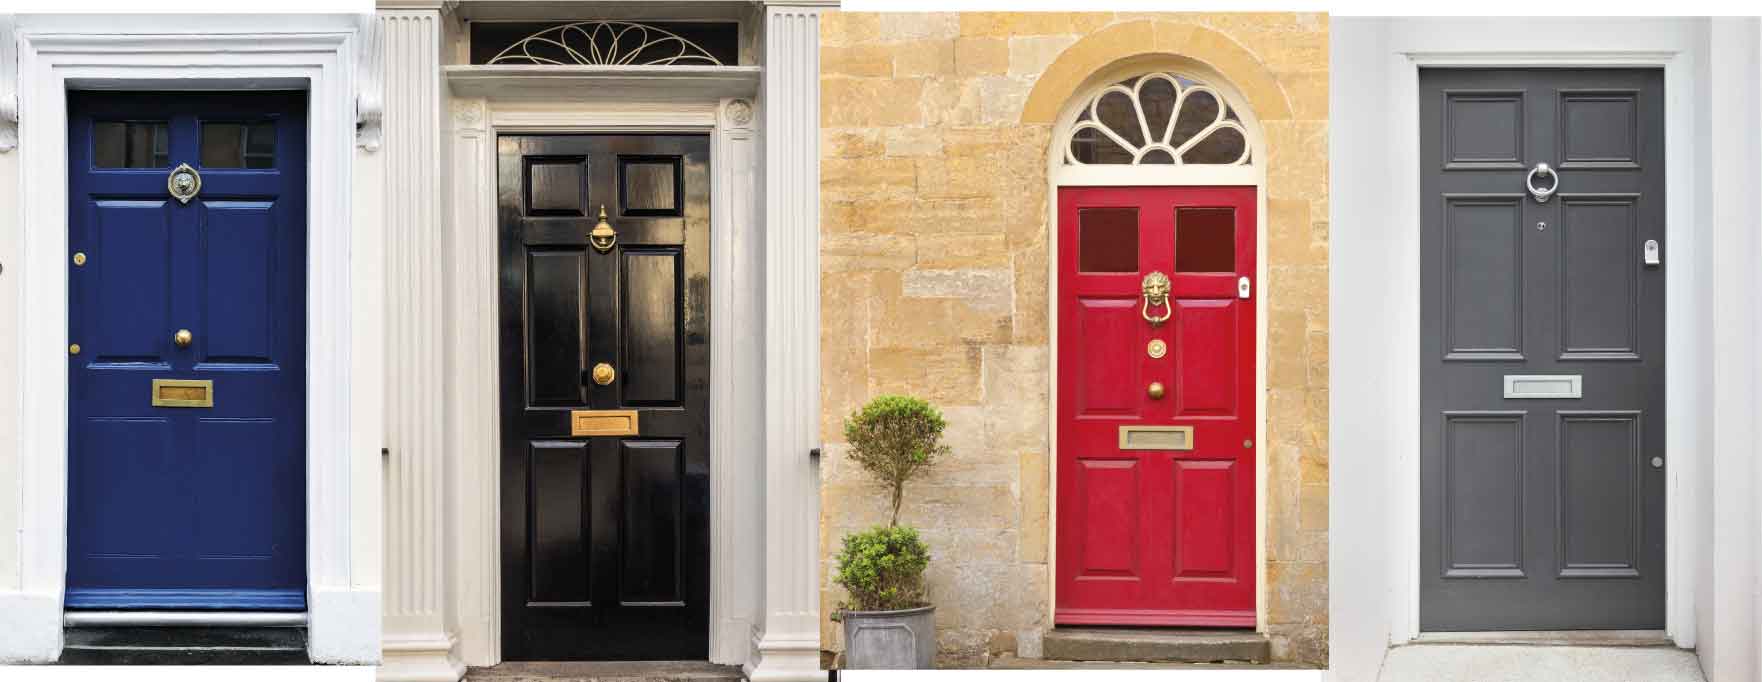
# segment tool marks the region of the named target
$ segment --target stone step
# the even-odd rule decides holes
[[[1044,634],[1042,655],[1044,659],[1070,661],[1215,663],[1237,662],[1263,664],[1270,660],[1270,642],[1263,634],[1245,630],[1214,630],[1151,628],[1056,628]]]
[[[737,682],[744,679],[739,667],[718,665],[696,661],[620,661],[616,662],[509,662],[487,667],[469,668],[466,677],[467,682]]]
[[[308,665],[306,629],[301,627],[70,627],[65,630],[63,651],[58,663],[66,665]]]

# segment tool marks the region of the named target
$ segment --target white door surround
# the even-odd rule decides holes
[[[753,680],[822,680],[818,657],[818,470],[808,451],[818,446],[818,14],[828,1],[767,2],[740,15],[744,45],[756,45],[761,66],[653,67],[476,66],[452,63],[467,28],[460,14],[510,12],[526,21],[547,10],[382,0],[381,19],[421,24],[406,35],[387,26],[387,64],[387,98],[388,167],[438,170],[388,174],[386,192],[393,202],[438,212],[437,219],[390,231],[427,241],[435,257],[410,265],[407,275],[422,274],[410,311],[391,316],[388,338],[445,338],[414,366],[434,368],[445,426],[392,468],[388,500],[387,655],[380,680],[456,680],[464,668],[501,662],[499,359],[497,280],[497,136],[504,134],[633,133],[701,133],[711,139],[710,661],[742,665]],[[389,430],[411,434],[426,418],[393,405]],[[407,118],[432,116],[439,127],[403,135]],[[667,7],[669,20],[694,16],[687,2]],[[728,8],[705,4],[706,16],[726,20]],[[399,149],[403,137],[414,137],[415,149]],[[571,18],[596,14],[586,3]]]
[[[1718,447],[1728,430],[1755,419],[1754,365],[1721,339],[1754,341],[1754,302],[1721,292],[1753,291],[1756,277],[1722,261],[1754,262],[1754,205],[1744,221],[1714,221],[1721,210],[1755,199],[1757,187],[1721,189],[1721,169],[1753,168],[1727,176],[1755,183],[1756,147],[1736,144],[1743,137],[1709,121],[1754,129],[1755,72],[1715,65],[1709,54],[1728,44],[1756,59],[1754,19],[1746,31],[1728,31],[1724,44],[1708,40],[1724,19],[1427,19],[1340,19],[1333,24],[1331,169],[1332,223],[1330,429],[1331,475],[1331,656],[1343,679],[1373,679],[1386,647],[1416,641],[1419,633],[1420,505],[1419,232],[1420,209],[1418,83],[1419,69],[1492,67],[1661,68],[1665,79],[1667,364],[1667,636],[1681,648],[1701,647],[1705,666],[1710,640],[1741,615],[1714,616],[1710,582],[1720,582],[1711,540],[1725,524],[1744,523],[1708,500],[1727,485],[1753,491],[1755,477],[1747,465],[1733,472],[1734,460],[1751,458],[1754,446]],[[1732,115],[1743,112],[1742,92],[1749,92],[1749,117]],[[1722,165],[1717,149],[1728,145],[1730,161]]]
[[[1059,312],[1058,189],[1063,186],[1252,186],[1256,188],[1256,268],[1253,294],[1256,319],[1255,383],[1256,413],[1254,442],[1264,444],[1255,460],[1255,529],[1256,631],[1267,631],[1267,514],[1269,452],[1266,448],[1266,356],[1268,305],[1265,283],[1268,270],[1266,163],[1265,137],[1251,105],[1225,74],[1195,60],[1164,55],[1149,55],[1120,61],[1090,76],[1068,99],[1056,120],[1048,157],[1047,219],[1049,380],[1047,415],[1058,415]],[[1250,161],[1239,165],[1205,164],[1074,165],[1064,163],[1073,128],[1085,106],[1105,88],[1148,73],[1168,73],[1196,80],[1216,92],[1239,118],[1250,154]],[[1059,418],[1048,419],[1048,441],[1051,448],[1049,480],[1056,483],[1049,496],[1048,553],[1054,561],[1057,555],[1058,496],[1056,491]],[[1057,580],[1048,580],[1046,622],[1052,623],[1057,605]]]
[[[377,205],[371,192],[356,192],[379,172],[377,156],[356,147],[358,115],[373,108],[357,87],[374,78],[358,72],[360,49],[374,39],[355,15],[308,15],[300,17],[184,16],[132,17],[127,34],[102,32],[94,27],[126,24],[75,16],[45,15],[16,18],[16,33],[0,36],[17,47],[18,144],[2,161],[18,182],[0,185],[0,206],[17,207],[0,218],[0,318],[8,321],[0,346],[10,350],[0,369],[0,454],[0,615],[0,661],[51,662],[61,654],[66,560],[67,374],[67,91],[73,89],[303,89],[309,91],[308,210],[307,543],[309,655],[314,662],[368,664],[379,661],[380,445],[378,360],[380,349],[375,272]],[[9,71],[0,73],[0,99],[9,99],[13,84]]]

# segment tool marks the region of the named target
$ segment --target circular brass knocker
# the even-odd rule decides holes
[[[201,188],[201,179],[197,170],[184,163],[173,170],[167,179],[167,188],[171,196],[181,204],[188,204],[199,192]]]
[[[1145,320],[1154,327],[1159,326],[1170,318],[1172,311],[1168,303],[1168,297],[1171,290],[1171,282],[1167,276],[1159,271],[1153,271],[1144,277],[1142,284],[1143,304],[1141,312]],[[1164,308],[1163,314],[1159,316],[1152,316],[1151,309],[1159,306]]]

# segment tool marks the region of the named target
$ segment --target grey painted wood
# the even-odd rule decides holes
[[[1664,456],[1664,269],[1670,265],[1665,226],[1662,72],[1654,69],[1426,69],[1420,80],[1422,216],[1422,458],[1421,629],[1429,631],[1617,629],[1661,628],[1665,620],[1664,469],[1650,462]],[[1581,399],[1507,399],[1502,377],[1516,375],[1582,375]],[[1539,161],[1558,169],[1558,191],[1544,203],[1525,191],[1526,174]],[[1650,238],[1662,244],[1663,265],[1645,266],[1641,247]]]

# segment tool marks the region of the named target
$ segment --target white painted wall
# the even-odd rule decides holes
[[[1408,642],[1417,632],[1417,455],[1418,339],[1417,177],[1412,79],[1416,60],[1490,65],[1666,65],[1668,114],[1671,293],[1667,316],[1670,365],[1668,454],[1673,471],[1670,570],[1670,634],[1681,647],[1696,647],[1712,682],[1754,681],[1758,673],[1759,549],[1757,494],[1762,468],[1753,464],[1761,364],[1751,359],[1759,342],[1756,262],[1762,254],[1758,220],[1758,69],[1759,44],[1755,19],[1370,19],[1341,17],[1331,25],[1331,349],[1331,664],[1339,680],[1374,680],[1388,645]]]

